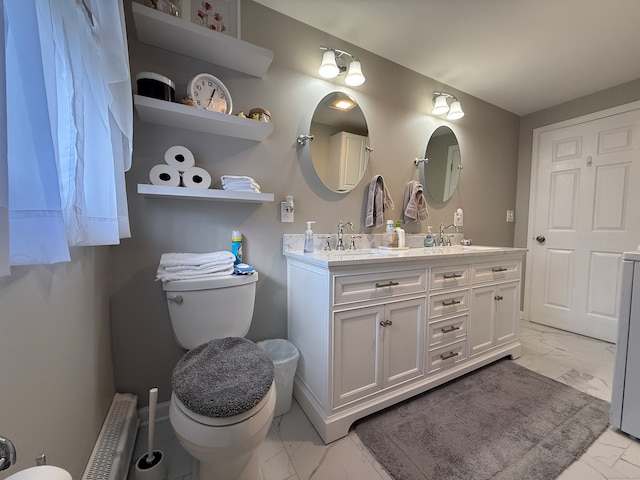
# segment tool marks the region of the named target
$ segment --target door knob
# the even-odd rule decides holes
[[[535,238],[535,240],[539,243],[544,243],[546,239],[543,235],[540,235]]]

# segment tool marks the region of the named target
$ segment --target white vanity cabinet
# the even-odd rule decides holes
[[[294,383],[294,396],[324,441],[328,443],[346,435],[354,421],[432,388],[505,356],[519,357],[521,346],[517,339],[517,323],[519,308],[520,275],[523,249],[502,249],[493,253],[472,254],[462,253],[435,254],[432,249],[409,249],[398,256],[375,254],[353,255],[337,252],[306,254],[286,251],[288,290],[288,338],[298,348],[300,355]]]

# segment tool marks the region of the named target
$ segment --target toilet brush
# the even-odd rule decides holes
[[[162,451],[153,449],[153,444],[155,428],[155,420],[158,389],[153,387],[149,393],[149,411],[148,434],[148,452],[140,457],[136,463],[136,480],[166,480],[166,465],[164,459],[164,455]]]

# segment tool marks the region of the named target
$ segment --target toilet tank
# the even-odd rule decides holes
[[[178,344],[188,350],[215,338],[232,336],[245,337],[250,327],[254,310],[256,286],[258,271],[250,275],[234,275],[214,276],[204,279],[169,281],[163,283],[173,330]]]

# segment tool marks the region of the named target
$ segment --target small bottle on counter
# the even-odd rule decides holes
[[[394,228],[393,221],[391,220],[387,220],[386,225],[386,230],[383,236],[383,246],[393,248],[398,246],[398,239],[397,234]]]
[[[315,223],[315,221],[307,221],[307,228],[305,232],[304,245],[304,253],[314,253],[314,246],[313,233],[311,225]]]
[[[435,240],[432,233],[432,226],[427,226],[427,233],[425,236],[424,243],[424,247],[434,247],[435,243]]]
[[[400,248],[405,248],[405,233],[404,229],[401,228],[401,223],[399,219],[396,223],[396,227],[395,229],[397,236],[397,247]]]

